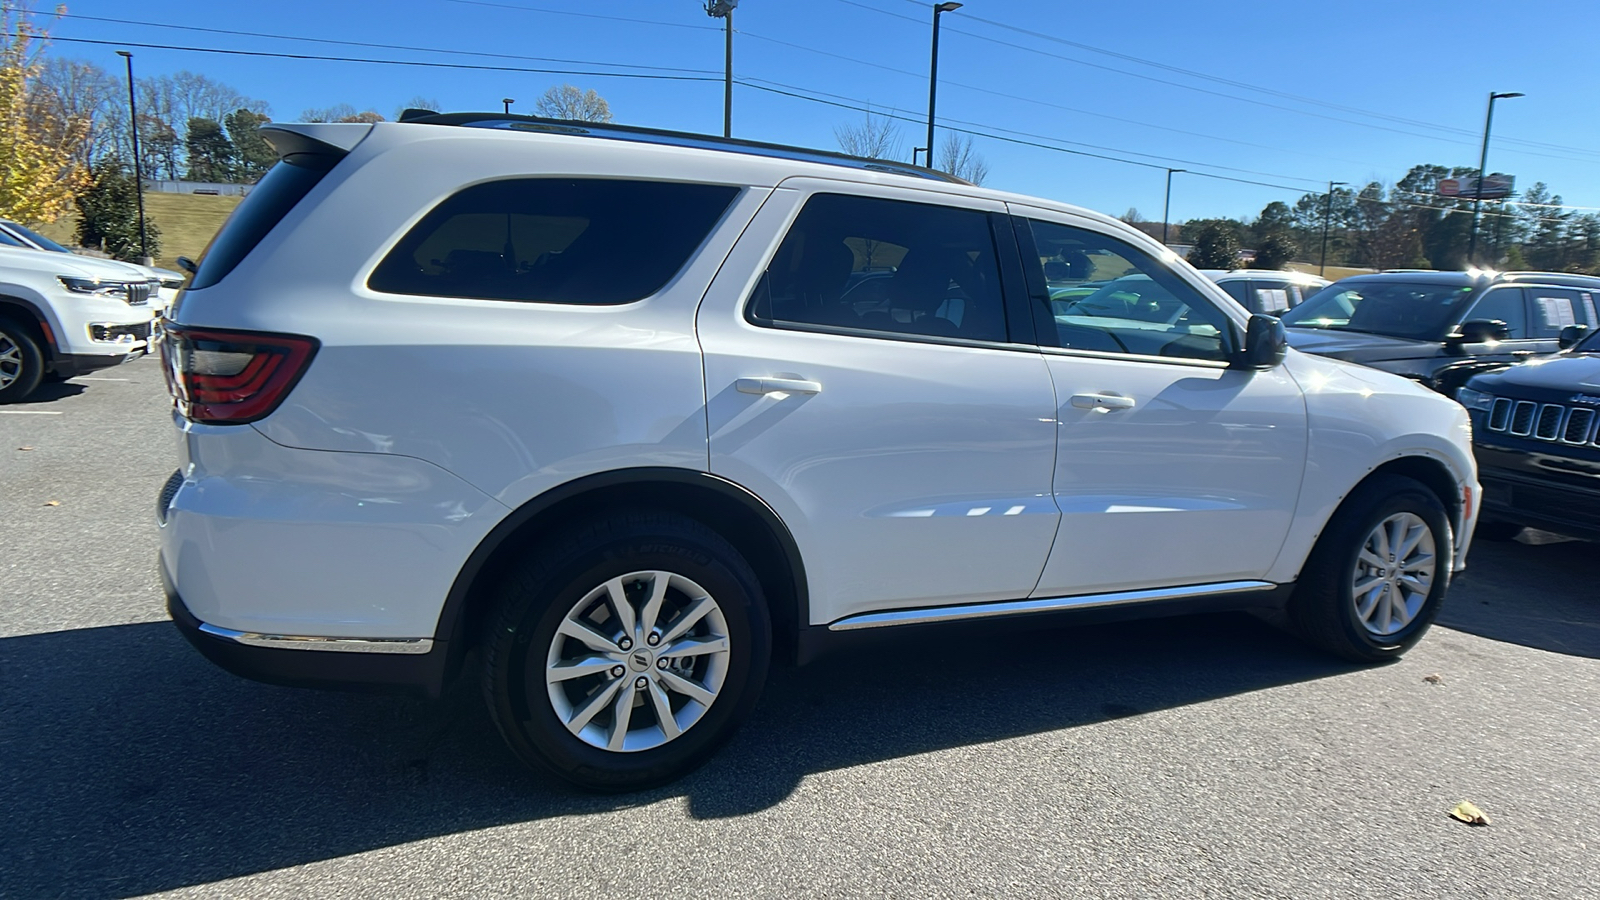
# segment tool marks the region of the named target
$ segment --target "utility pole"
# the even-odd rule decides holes
[[[1474,263],[1477,239],[1479,214],[1480,210],[1494,104],[1497,99],[1507,99],[1525,96],[1522,92],[1514,92],[1496,93],[1490,92],[1476,185],[1467,259],[1469,265]]]
[[[927,126],[926,156],[928,168],[934,168],[934,138],[938,58],[940,25],[940,18],[943,13],[953,11],[964,6],[959,2],[941,2],[933,5],[933,19],[929,87],[929,106]]]
[[[1328,234],[1331,215],[1331,207],[1334,188],[1338,186],[1343,186],[1348,183],[1342,182],[1330,181],[1326,197],[1321,247],[1321,260],[1319,266],[1319,277],[1325,275]]]
[[[116,50],[117,55],[124,57],[126,62],[129,96],[130,118],[130,132],[134,165],[139,227],[141,264],[149,265],[151,261],[148,246],[145,211],[143,199],[142,170],[139,145],[135,85],[132,63],[133,54],[128,51]]]
[[[723,18],[725,22],[725,84],[724,107],[724,138],[731,137],[731,118],[733,81],[732,77],[733,61],[733,12],[740,0],[706,0],[705,10],[710,17]]]
[[[1170,200],[1172,180],[1172,175],[1178,173],[1185,173],[1187,170],[1167,168],[1166,185],[1166,197],[1164,205],[1162,239],[1163,246],[1166,246],[1168,237],[1168,227],[1170,216]]]

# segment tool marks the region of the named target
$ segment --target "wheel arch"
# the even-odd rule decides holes
[[[1447,511],[1452,528],[1456,531],[1455,542],[1459,543],[1459,533],[1463,526],[1464,502],[1460,481],[1444,462],[1431,456],[1415,455],[1406,455],[1388,461],[1378,466],[1358,483],[1350,493],[1375,477],[1382,475],[1394,475],[1408,478],[1421,484],[1434,494]]]
[[[32,302],[7,294],[0,294],[0,317],[14,321],[30,331],[31,336],[35,338],[48,361],[54,360],[57,353],[55,335],[43,313]]]
[[[455,674],[467,652],[479,642],[485,614],[489,611],[493,587],[524,549],[574,519],[628,506],[666,509],[688,515],[716,530],[743,554],[757,574],[768,603],[774,630],[774,643],[790,660],[808,617],[808,588],[803,562],[792,535],[775,512],[756,495],[736,483],[702,471],[668,467],[646,467],[611,471],[580,478],[545,492],[513,511],[481,541],[459,572],[446,598],[434,636],[449,648],[448,672]]]

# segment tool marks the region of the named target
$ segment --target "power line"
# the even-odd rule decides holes
[[[1439,135],[1401,129],[1370,122],[1339,117],[1214,90],[1059,54],[963,29],[958,26],[946,24],[943,29],[983,41],[1091,68],[1226,99],[1335,122],[1459,145],[1471,145],[1472,141],[1456,140]],[[854,0],[835,0],[841,3],[922,25],[923,20],[885,10]],[[1577,162],[1590,162],[1594,160],[1528,150],[1516,150],[1524,154]],[[1596,152],[1582,148],[1547,145],[1504,138],[1501,143],[1531,144],[1582,153]],[[1420,122],[1423,127],[1437,128],[1459,133],[1464,137],[1471,137],[1472,131]],[[1358,109],[1359,114],[1391,119],[1399,118]],[[1073,43],[1034,32],[1026,32],[1062,43]],[[1139,60],[1149,65],[1173,69],[1165,64]],[[971,16],[962,16],[987,23],[991,21]],[[1024,30],[998,23],[992,23],[1014,30]],[[1115,56],[1115,52],[1089,48]]]
[[[714,70],[589,61],[462,50],[277,34],[124,19],[59,12],[58,17],[107,23],[225,35],[283,40],[367,48],[504,59],[584,65],[602,65],[618,68],[715,75],[719,73]]]
[[[674,81],[702,82],[722,80],[720,76],[700,75],[677,75],[509,66],[381,59],[217,48],[208,48],[152,43],[75,38],[50,35],[47,40],[117,47],[132,47],[238,56],[248,56],[311,61],[325,61],[413,67],[512,72],[535,74],[555,74]],[[611,65],[607,63],[593,63],[593,65]]]

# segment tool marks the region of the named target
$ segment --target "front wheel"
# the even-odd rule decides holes
[[[1398,658],[1421,638],[1434,620],[1445,595],[1454,548],[1448,514],[1434,493],[1412,479],[1385,475],[1372,478],[1354,491],[1334,514],[1302,572],[1288,611],[1295,629],[1312,644],[1356,662],[1376,662]]]
[[[761,692],[770,657],[770,627],[758,580],[738,552],[721,536],[692,519],[665,512],[633,512],[598,519],[569,531],[559,543],[538,552],[503,585],[486,645],[484,687],[493,718],[510,747],[525,762],[585,788],[608,791],[636,790],[671,781],[703,763],[736,729]]]
[[[0,319],[0,403],[16,402],[28,397],[39,385],[44,375],[44,357],[37,343],[28,332],[9,319]]]

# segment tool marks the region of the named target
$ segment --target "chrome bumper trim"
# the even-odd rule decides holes
[[[409,639],[371,639],[282,635],[244,632],[201,623],[198,630],[207,634],[251,646],[279,649],[293,649],[355,653],[408,654],[425,654],[431,651],[434,642],[432,638]]]
[[[902,625],[933,623],[1132,604],[1198,597],[1273,590],[1277,585],[1259,581],[1237,581],[1231,582],[1158,589],[1046,598],[888,611],[855,615],[828,624],[829,631],[845,631]]]

